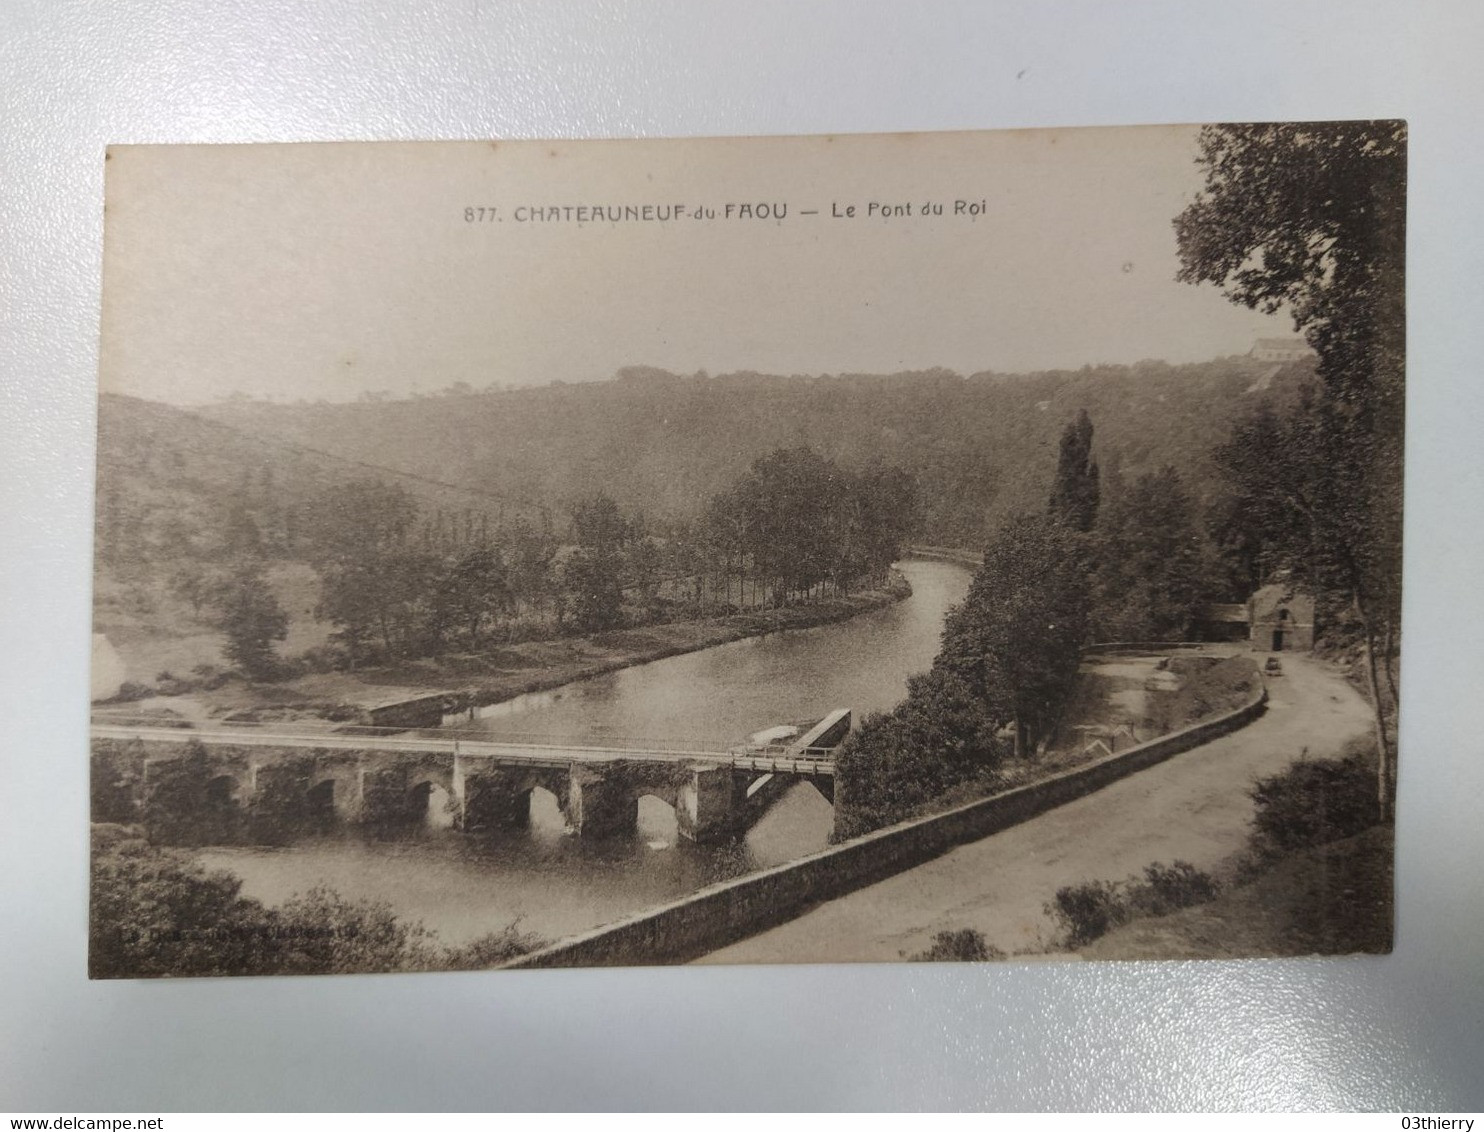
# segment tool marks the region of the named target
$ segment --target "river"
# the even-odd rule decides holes
[[[317,885],[327,885],[349,898],[386,900],[400,917],[424,922],[445,943],[458,944],[518,922],[521,929],[551,940],[573,934],[682,895],[719,879],[791,860],[826,846],[833,811],[811,785],[793,787],[736,846],[700,847],[678,838],[674,812],[657,798],[641,798],[637,834],[597,842],[569,836],[551,794],[534,792],[529,830],[476,836],[431,827],[389,842],[347,834],[279,848],[214,848],[198,851],[202,862],[240,876],[244,894],[273,905]],[[907,678],[931,665],[947,609],[964,598],[969,571],[948,563],[911,561],[898,565],[914,589],[909,599],[840,623],[752,638],[644,664],[484,708],[471,726],[499,738],[536,737],[548,742],[650,741],[721,750],[770,725],[816,719],[835,707],[851,707],[857,715],[889,708],[904,697]]]

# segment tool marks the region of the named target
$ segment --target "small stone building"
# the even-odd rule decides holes
[[[457,693],[439,691],[428,693],[402,696],[366,706],[372,726],[389,729],[433,728],[441,725],[445,714],[451,710],[458,699]]]
[[[1241,603],[1207,603],[1196,608],[1191,619],[1190,632],[1192,639],[1205,642],[1239,642],[1250,638],[1248,607]]]
[[[1254,593],[1247,603],[1251,647],[1255,652],[1312,651],[1315,636],[1314,597],[1283,582],[1265,586]]]

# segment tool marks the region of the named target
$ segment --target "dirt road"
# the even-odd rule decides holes
[[[1247,727],[1011,829],[957,849],[933,861],[819,907],[796,920],[703,957],[703,963],[895,961],[924,949],[939,930],[973,928],[1006,953],[1034,947],[1056,933],[1042,907],[1060,886],[1089,880],[1121,880],[1152,862],[1182,860],[1207,870],[1243,845],[1252,811],[1248,790],[1256,778],[1281,770],[1306,749],[1311,758],[1334,756],[1350,738],[1367,733],[1370,712],[1364,699],[1329,666],[1295,654],[1283,655],[1284,675],[1270,680],[1268,712]]]

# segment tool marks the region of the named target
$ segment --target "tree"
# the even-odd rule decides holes
[[[433,622],[439,628],[449,621],[459,621],[466,634],[471,648],[478,649],[481,644],[483,627],[486,620],[509,612],[513,604],[509,575],[500,552],[495,549],[479,547],[465,553],[446,567],[439,578],[436,589]]]
[[[515,603],[525,602],[534,609],[539,617],[543,616],[553,588],[552,565],[557,549],[555,542],[547,535],[537,531],[523,519],[519,519],[510,528],[505,538],[509,551],[507,559],[507,575]]]
[[[193,615],[199,616],[204,605],[218,603],[227,596],[230,588],[228,580],[215,571],[209,571],[197,562],[186,561],[172,573],[168,583],[171,592],[190,604]]]
[[[747,478],[739,486],[743,542],[758,575],[770,584],[775,604],[781,605],[790,594],[802,593],[829,575],[831,517],[838,509],[845,485],[837,465],[806,447],[779,449],[755,461]]]
[[[1079,535],[1054,519],[1041,516],[1021,516],[1010,520],[990,543],[964,602],[951,612],[944,626],[942,650],[935,662],[977,690],[996,726],[1014,726],[1017,756],[1025,754],[1054,727],[1077,674],[1088,625],[1088,584],[1084,548]]]
[[[609,549],[616,551],[622,548],[628,537],[628,525],[623,518],[616,502],[605,494],[599,494],[579,501],[573,509],[572,528],[574,540],[583,547]]]
[[[378,480],[365,479],[331,487],[319,497],[312,508],[313,558],[319,564],[330,562],[345,564],[375,561],[394,549],[405,546],[417,518],[417,503],[403,487]]]
[[[891,712],[869,714],[859,730],[850,734],[837,756],[837,798],[836,839],[848,838],[908,818],[957,785],[991,773],[1002,761],[1005,746],[995,735],[996,726],[977,690],[947,668],[940,667],[908,679],[908,697]]]
[[[864,565],[876,578],[884,578],[888,569],[901,555],[903,544],[912,536],[918,521],[918,486],[910,474],[901,468],[872,463],[854,477],[853,494],[857,500]]]
[[[1290,462],[1283,467],[1288,509],[1304,518],[1296,538],[1276,544],[1285,564],[1302,580],[1344,592],[1362,627],[1380,758],[1377,781],[1378,803],[1383,820],[1389,813],[1395,765],[1376,668],[1378,650],[1390,684],[1390,659],[1400,615],[1402,458],[1405,328],[1404,314],[1406,129],[1400,121],[1207,126],[1200,133],[1198,163],[1205,171],[1205,188],[1174,221],[1182,264],[1179,280],[1220,285],[1233,302],[1272,313],[1285,308],[1316,351],[1322,392],[1308,404],[1308,420],[1297,427],[1325,460],[1307,468],[1318,480],[1299,481],[1305,462]],[[1324,486],[1344,484],[1343,500]],[[1238,490],[1254,491],[1250,478]]]
[[[224,515],[221,535],[224,558],[231,562],[259,556],[264,548],[260,528],[249,510],[244,493],[230,501]]]
[[[258,564],[250,562],[238,569],[228,584],[222,601],[221,626],[227,637],[224,651],[228,660],[255,679],[270,679],[276,673],[277,661],[273,643],[287,637],[288,617],[269,587]]]
[[[1093,425],[1085,409],[1064,430],[1060,443],[1057,469],[1049,504],[1050,514],[1073,530],[1087,532],[1093,528],[1099,505],[1099,469],[1092,456]]]
[[[1098,563],[1094,575],[1099,640],[1158,640],[1183,639],[1203,590],[1204,557],[1201,536],[1196,526],[1193,504],[1173,466],[1140,477],[1102,514],[1098,534]]]
[[[332,487],[321,496],[313,509],[313,558],[321,577],[321,600],[317,615],[337,625],[337,635],[348,651],[353,665],[374,635],[379,635],[386,654],[393,657],[415,637],[414,615],[428,597],[434,560],[408,544],[417,516],[416,502],[402,487],[373,480],[362,480]]]
[[[573,512],[573,533],[578,543],[577,549],[565,563],[563,574],[565,585],[573,600],[575,621],[580,631],[589,633],[604,631],[618,626],[622,620],[622,548],[628,536],[628,526],[623,519],[615,502],[606,495],[600,494],[578,503]]]
[[[1273,313],[1286,307],[1319,356],[1319,376],[1339,401],[1375,411],[1382,431],[1400,433],[1405,330],[1403,301],[1406,156],[1406,126],[1398,121],[1207,126],[1200,132],[1198,164],[1205,170],[1206,186],[1174,221],[1181,260],[1180,281],[1221,285],[1232,302]]]
[[[579,547],[564,564],[563,575],[565,587],[572,596],[574,620],[579,631],[586,633],[600,632],[617,627],[622,621],[621,559],[612,549],[604,547]]]
[[[131,826],[94,825],[89,926],[89,972],[93,978],[114,978],[378,972],[470,964],[462,952],[437,949],[420,923],[399,921],[385,903],[346,900],[330,889],[315,888],[275,909],[240,895],[241,881],[227,872],[207,869],[183,852],[150,846]],[[516,941],[527,950],[535,941]]]

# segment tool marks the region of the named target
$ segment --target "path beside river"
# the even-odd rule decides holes
[[[1335,756],[1352,737],[1367,734],[1371,715],[1364,700],[1331,665],[1302,655],[1284,654],[1284,675],[1271,680],[1267,712],[1249,726],[993,836],[957,849],[933,861],[823,905],[790,922],[705,956],[703,963],[863,962],[900,960],[927,948],[937,931],[970,928],[983,932],[988,943],[1009,953],[1042,947],[1055,933],[1042,908],[1061,886],[1095,880],[1119,881],[1153,863],[1183,860],[1208,871],[1244,844],[1253,810],[1248,792],[1255,779],[1278,772],[1304,753],[1314,758]]]

